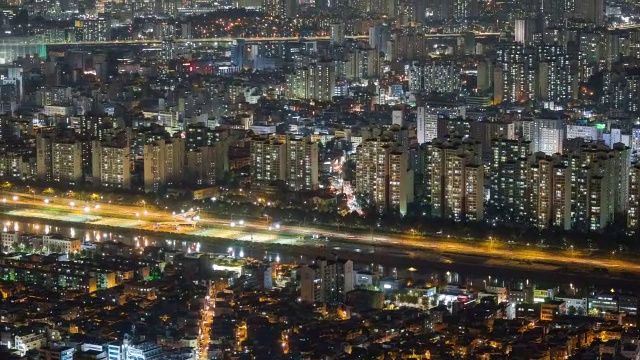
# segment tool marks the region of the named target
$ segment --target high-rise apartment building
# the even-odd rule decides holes
[[[530,220],[529,224],[540,229],[545,229],[551,226],[557,226],[566,230],[571,227],[571,192],[570,171],[559,159],[559,155],[554,157],[538,152],[532,156],[527,169],[526,184],[527,203],[529,212]]]
[[[310,137],[300,139],[289,138],[286,145],[287,161],[287,173],[286,180],[288,188],[294,191],[304,191],[317,190],[318,186],[318,142],[312,141]]]
[[[293,98],[308,99],[322,101],[331,101],[335,93],[335,81],[336,75],[334,62],[330,61],[320,61],[308,66],[297,69],[295,74],[290,74],[287,78],[287,84],[289,96]]]
[[[611,149],[602,144],[593,143],[583,145],[577,154],[571,158],[572,166],[574,173],[572,179],[573,224],[575,228],[591,231],[598,231],[603,229],[613,222],[615,213],[616,193],[625,189],[617,189],[618,184],[617,173],[623,169],[616,169],[615,156]],[[627,179],[630,170],[627,166]]]
[[[401,150],[395,141],[386,138],[370,138],[363,141],[358,147],[356,153],[356,191],[367,195],[379,211],[397,210],[402,214],[406,213],[408,203],[413,200],[413,172],[408,170],[408,156],[406,152]]]
[[[563,106],[574,97],[574,88],[577,83],[575,76],[571,66],[570,57],[560,45],[540,45],[537,49],[539,54],[538,71],[536,81],[537,87],[536,94],[536,98],[550,103],[554,106],[559,105]]]
[[[301,300],[306,303],[335,303],[344,301],[346,293],[354,289],[355,275],[353,269],[353,262],[350,260],[337,260],[335,261],[319,258],[311,265],[299,267],[298,271],[300,275],[300,284]]]
[[[81,183],[83,178],[82,161],[82,143],[76,140],[72,139],[50,137],[38,135],[36,139],[36,168],[37,178],[41,181],[60,183],[67,185],[77,185]]]
[[[459,92],[461,85],[461,69],[455,59],[445,57],[443,58],[431,58],[418,62],[413,62],[408,66],[409,88],[415,91],[424,91],[428,93],[432,92],[453,93]]]
[[[106,41],[110,40],[110,22],[108,19],[101,17],[94,17],[84,16],[75,20],[76,39],[79,41]]]
[[[98,140],[92,141],[92,169],[93,183],[98,186],[127,189],[131,188],[131,163],[130,148],[126,138],[122,135],[108,141],[102,142]]]
[[[522,130],[524,138],[532,142],[533,146],[533,152],[542,152],[548,155],[552,155],[558,153],[562,153],[563,149],[563,143],[565,127],[563,119],[554,115],[550,116],[544,117],[538,117],[532,120],[523,122],[522,124],[523,130]]]
[[[470,123],[470,136],[478,141],[482,144],[483,158],[488,159],[492,154],[492,140],[497,139],[501,139],[512,140],[516,138],[515,131],[515,124],[512,122],[488,121],[480,120],[482,121],[475,121]]]
[[[330,40],[331,44],[336,45],[341,45],[344,43],[345,37],[345,24],[342,22],[336,22],[338,23],[334,23],[330,24]]]
[[[187,151],[186,156],[185,180],[188,184],[195,185],[210,185],[223,178],[225,173],[229,170],[229,157],[228,152],[229,146],[227,140],[216,141],[213,145],[203,146]]]
[[[533,40],[533,35],[536,30],[536,24],[535,19],[526,18],[524,19],[515,19],[515,42],[526,45],[532,44]]]
[[[499,104],[503,102],[514,103],[518,103],[526,101],[531,97],[530,94],[536,88],[532,88],[535,72],[530,63],[531,56],[525,50],[525,46],[521,43],[505,43],[498,49],[494,71],[494,103]]]
[[[288,18],[295,17],[297,12],[298,4],[295,0],[263,0],[261,4],[264,12],[271,16],[276,17]],[[238,4],[240,7],[251,8],[256,6],[250,1],[239,1]]]
[[[629,188],[629,179],[631,168],[631,149],[623,143],[616,143],[612,145],[611,156],[613,161],[614,175],[614,212],[616,216],[624,215],[626,213],[628,206],[630,189]]]
[[[73,185],[77,185],[81,183],[83,178],[82,155],[82,143],[74,140],[69,142],[59,141],[54,141],[52,144],[51,156],[52,160],[51,170],[52,168],[52,181],[64,184]]]
[[[380,51],[374,48],[361,48],[359,47],[349,52],[345,64],[345,76],[347,80],[364,79],[377,76],[380,74],[381,66],[381,62]]]
[[[417,109],[416,124],[417,138],[419,144],[423,144],[431,141],[437,137],[438,120],[438,116],[435,111],[423,106],[418,106]]]
[[[143,151],[144,181],[145,192],[157,192],[172,186],[176,186],[182,183],[185,164],[185,138],[169,138],[171,139],[160,140],[144,145]]]
[[[471,138],[449,137],[435,139],[432,143],[427,145],[427,182],[430,182],[430,196],[433,216],[458,221],[478,221],[484,219],[484,166],[481,159],[481,143]]]
[[[530,141],[522,140],[511,140],[504,138],[498,138],[491,141],[492,156],[489,170],[490,192],[489,203],[496,213],[505,216],[505,221],[521,222],[526,221],[527,213],[526,204],[526,178],[528,158],[532,152],[532,145]]]
[[[48,182],[52,180],[52,158],[51,147],[52,141],[51,137],[41,135],[37,135],[36,140],[36,174],[38,180]]]
[[[250,146],[250,158],[251,176],[252,184],[261,185],[265,185],[275,181],[285,181],[286,177],[286,168],[287,164],[286,149],[286,143],[274,137],[266,136],[258,136],[251,139]]]
[[[629,181],[629,200],[627,216],[627,227],[628,231],[632,232],[636,232],[640,231],[640,164],[636,163],[633,167],[630,168]]]
[[[605,0],[574,0],[575,10],[575,17],[586,21],[595,24],[596,26],[600,26],[604,25],[605,17]]]

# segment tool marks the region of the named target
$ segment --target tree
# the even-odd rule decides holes
[[[370,208],[372,205],[370,200],[370,196],[368,193],[360,192],[356,192],[355,195],[355,202],[358,207],[363,210],[366,209]]]
[[[343,176],[343,180],[351,182],[355,181],[356,162],[352,159],[351,159],[344,161],[342,168]]]

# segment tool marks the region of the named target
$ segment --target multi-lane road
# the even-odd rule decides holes
[[[3,192],[0,196],[0,202],[3,212],[10,214],[20,209],[30,209],[29,216],[45,219],[52,218],[54,214],[82,219],[91,222],[97,219],[110,219],[109,226],[127,228],[137,228],[160,233],[174,233],[179,232],[184,235],[215,238],[230,238],[251,241],[268,241],[260,239],[275,239],[282,236],[291,239],[290,245],[309,245],[314,243],[320,246],[331,245],[331,240],[327,243],[325,236],[340,243],[347,243],[356,246],[372,246],[376,248],[400,251],[406,256],[420,257],[421,253],[426,252],[443,254],[470,255],[492,258],[505,262],[541,263],[576,268],[606,268],[610,271],[619,271],[640,273],[640,261],[584,254],[578,251],[553,251],[532,246],[525,247],[506,244],[498,239],[470,241],[465,241],[442,237],[429,237],[413,234],[395,234],[371,231],[333,230],[311,226],[287,225],[276,231],[268,221],[244,219],[242,226],[238,226],[241,219],[218,218],[201,214],[196,228],[183,226],[176,230],[178,224],[189,224],[180,215],[169,211],[142,207],[120,205],[101,202],[90,202],[58,197],[54,198],[40,195]],[[157,226],[157,224],[176,224],[176,226]],[[231,228],[232,220],[236,226]],[[318,240],[310,240],[318,236]]]
[[[309,41],[326,41],[330,40],[330,36],[288,37],[284,36],[278,37],[226,37],[215,37],[188,39],[174,39],[173,42],[178,43],[206,44],[217,43],[229,43],[238,40],[243,40],[247,42],[286,42]],[[33,41],[28,44],[53,46],[70,45],[78,46],[87,45],[93,46],[100,45],[158,45],[162,43],[162,40],[154,39],[134,39],[130,40],[87,41],[59,42],[44,42]],[[436,39],[445,38],[459,38],[465,36],[465,34],[459,33],[430,33],[422,35],[426,38],[432,38]],[[475,32],[476,38],[496,37],[502,34],[498,32]],[[354,39],[368,39],[369,35],[356,35],[352,36],[345,36],[345,38]],[[4,44],[10,45],[15,43],[0,41],[0,45]]]

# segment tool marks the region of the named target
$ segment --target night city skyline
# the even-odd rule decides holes
[[[188,360],[613,359],[640,360],[640,99],[640,1],[634,0],[80,0],[0,0],[0,360]]]

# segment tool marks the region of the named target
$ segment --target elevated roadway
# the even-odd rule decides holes
[[[190,43],[195,44],[228,43],[238,40],[243,40],[247,42],[287,42],[310,41],[326,41],[330,40],[330,36],[312,36],[310,37],[215,37],[191,39],[173,39],[173,43],[184,44]],[[162,44],[162,40],[150,39],[137,39],[135,40],[120,40],[98,41],[80,41],[58,42],[32,41],[26,42],[26,44],[32,45],[55,46],[61,46],[68,45],[73,46],[126,45],[144,45],[149,46]],[[436,39],[441,38],[458,38],[466,35],[462,33],[447,33],[439,34],[425,34],[424,37]],[[502,33],[474,33],[477,38],[500,36]],[[4,41],[0,40],[0,45],[16,45],[25,44],[24,41],[20,42]],[[368,35],[357,35],[355,36],[346,36],[347,39],[368,39]]]

